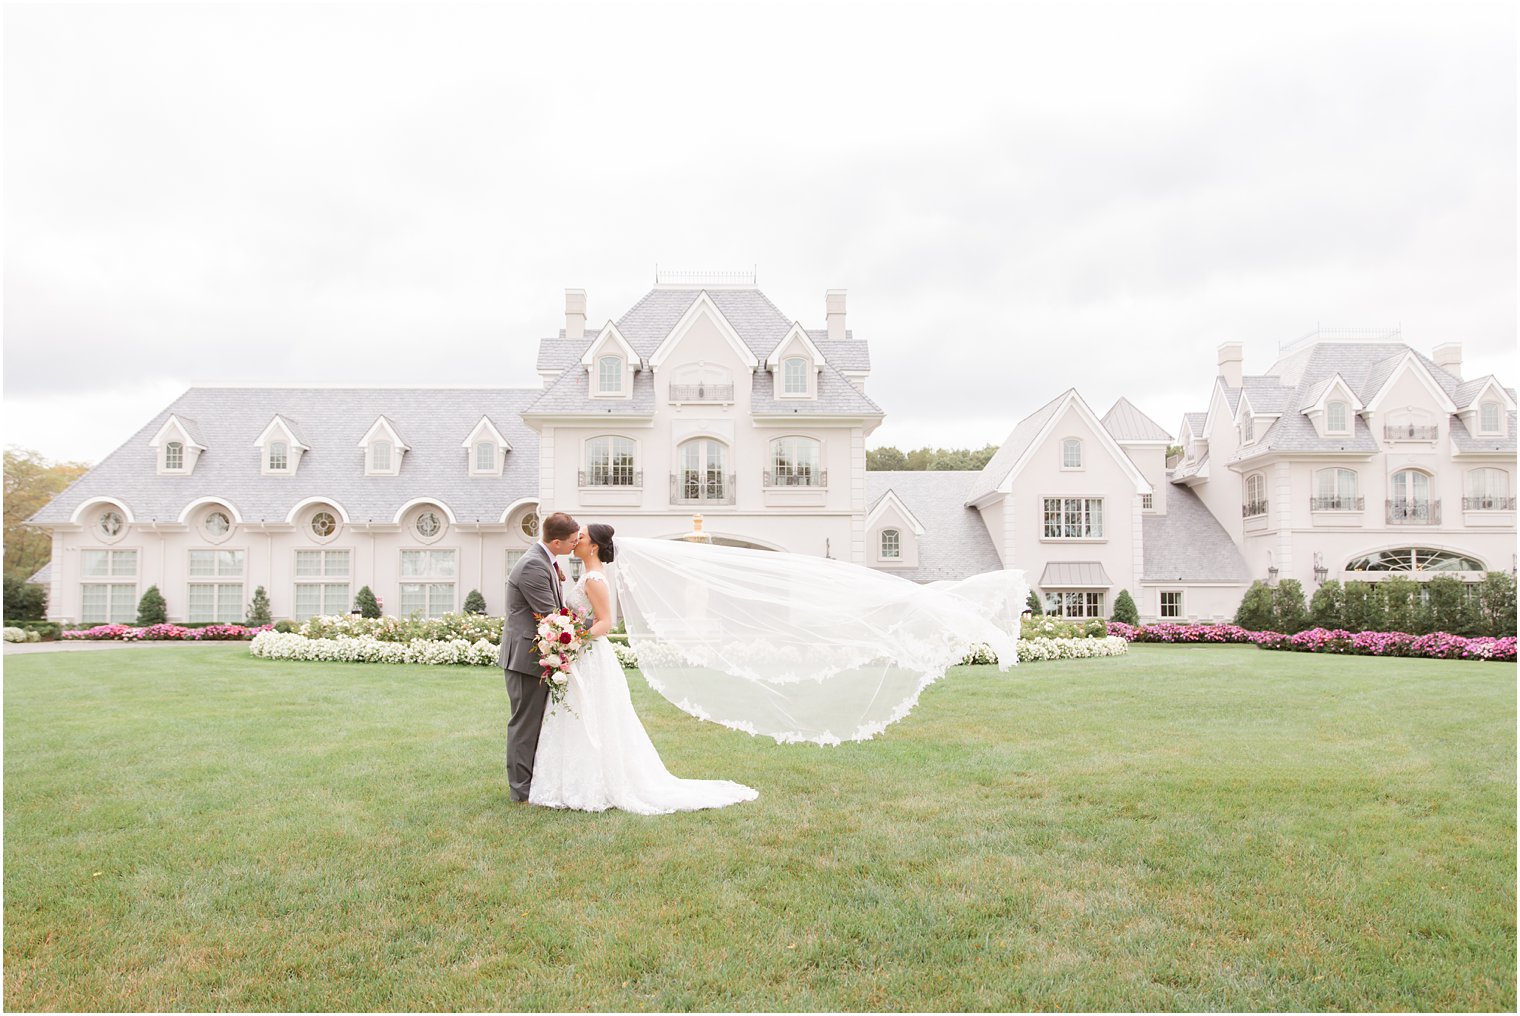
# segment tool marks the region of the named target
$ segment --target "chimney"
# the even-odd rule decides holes
[[[1237,389],[1242,386],[1243,366],[1243,345],[1238,342],[1227,342],[1218,346],[1218,375],[1224,378],[1225,382],[1229,387]]]
[[[581,289],[566,289],[565,294],[565,313],[566,317],[565,334],[566,339],[582,339],[584,335],[584,330],[586,318],[586,292]]]
[[[846,297],[846,290],[826,290],[826,309],[828,337],[832,341],[840,341],[845,339],[846,335],[845,313]]]
[[[1432,353],[1432,358],[1437,365],[1459,380],[1461,379],[1462,349],[1460,342],[1449,342],[1436,347]]]

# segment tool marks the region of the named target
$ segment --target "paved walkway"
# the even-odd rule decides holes
[[[205,645],[229,643],[247,645],[247,640],[214,640],[203,642],[192,640],[123,641],[115,640],[62,640],[58,641],[30,643],[4,643],[4,655],[44,652],[91,651],[189,645]]]

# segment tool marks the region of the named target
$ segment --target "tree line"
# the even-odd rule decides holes
[[[891,445],[867,450],[867,471],[981,470],[998,450],[998,445],[990,444],[980,449],[952,449],[924,447],[906,452]]]

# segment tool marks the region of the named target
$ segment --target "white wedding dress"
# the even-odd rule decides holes
[[[613,808],[640,814],[657,814],[722,807],[758,798],[758,791],[731,781],[682,779],[669,774],[633,708],[625,674],[608,640],[597,639],[571,664],[565,700],[549,706],[540,732],[529,798],[531,804],[586,811],[601,811]],[[565,595],[566,604],[590,620],[592,609],[584,588],[587,581],[606,581],[604,573],[589,572]]]

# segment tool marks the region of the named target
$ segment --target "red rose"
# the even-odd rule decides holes
[[[572,641],[573,637],[572,633],[567,631],[568,632],[562,632],[559,637],[559,641],[563,644],[567,644]]]
[[[571,612],[568,607],[562,607],[559,611],[560,615],[569,616]]]

